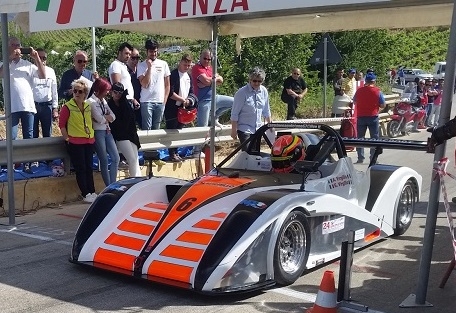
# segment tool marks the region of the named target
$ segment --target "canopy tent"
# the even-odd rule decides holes
[[[104,27],[108,28],[199,39],[214,40],[214,55],[217,59],[217,35],[236,35],[240,38],[298,33],[342,31],[346,30],[384,28],[405,28],[439,26],[451,26],[450,40],[447,58],[447,77],[450,81],[454,80],[456,56],[456,14],[453,0],[321,0],[317,1],[311,0],[180,0],[173,1],[159,0],[106,0],[102,1],[84,0],[63,0],[59,1],[43,0],[0,0],[0,13],[2,13],[2,37],[4,61],[8,61],[5,55],[7,40],[4,29],[6,25],[6,13],[17,13],[25,28],[33,31],[87,27]],[[438,208],[439,180],[432,181],[431,187],[421,263],[416,297],[412,294],[403,306],[428,306],[425,302]],[[439,123],[450,120],[452,86],[445,84],[444,103]],[[440,145],[436,151],[435,160],[444,156],[445,145]],[[11,178],[8,182],[9,199],[13,198]],[[215,128],[211,128],[211,143],[214,139]],[[8,106],[9,91],[6,91],[5,101]],[[10,150],[7,156],[11,162],[12,155]],[[8,164],[8,172],[13,167]],[[213,97],[212,109],[215,109]],[[213,160],[213,148],[210,159]],[[30,29],[27,22],[30,18]],[[10,216],[13,211],[10,206]]]
[[[269,11],[258,11],[248,10],[242,13],[222,14],[194,14],[193,18],[186,16],[172,16],[165,21],[163,19],[157,20],[146,18],[147,13],[142,16],[143,20],[138,22],[141,12],[148,12],[143,10],[135,9],[135,3],[148,2],[145,0],[107,0],[98,2],[117,7],[112,12],[100,6],[98,18],[86,17],[79,22],[71,21],[66,24],[52,23],[52,19],[32,19],[32,31],[94,26],[120,30],[182,37],[195,39],[212,40],[212,24],[214,17],[218,16],[219,28],[219,35],[236,35],[242,38],[296,33],[329,32],[362,29],[389,28],[389,29],[440,26],[449,26],[451,21],[451,14],[453,6],[453,1],[447,0],[396,0],[386,1],[334,0],[318,1],[321,5],[310,4],[317,1],[276,1],[280,7],[284,2],[299,3],[297,7],[286,9],[278,9],[274,7]],[[23,26],[24,30],[29,31],[29,12],[31,8],[29,0],[5,0],[0,2],[0,12],[9,13],[23,12],[17,16],[18,23]],[[221,10],[227,10],[234,3],[242,3],[244,0],[211,0],[215,8],[218,2]],[[264,2],[256,0],[245,0],[252,8],[253,3]],[[190,4],[197,4],[202,0],[186,0]],[[125,3],[132,3],[130,12],[127,5],[123,10]],[[189,14],[182,8],[180,14]],[[76,0],[76,5],[80,2],[88,2],[84,0]],[[94,3],[90,1],[89,5],[93,8]],[[37,14],[41,12],[33,12],[32,15]]]

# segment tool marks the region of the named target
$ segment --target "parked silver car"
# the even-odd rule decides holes
[[[404,71],[405,82],[408,83],[406,82],[414,81],[416,77],[427,80],[428,79],[433,79],[433,75],[424,71],[425,70],[419,69],[406,69],[402,70]]]
[[[182,50],[181,46],[171,46],[163,49],[163,53],[175,53],[182,52]]]

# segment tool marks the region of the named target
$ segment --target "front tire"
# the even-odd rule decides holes
[[[412,181],[408,180],[403,186],[397,202],[396,209],[396,223],[394,231],[394,236],[398,236],[404,234],[411,224],[413,217],[415,205],[417,201],[417,196],[415,187]]]
[[[302,274],[305,269],[310,250],[310,231],[306,216],[302,211],[295,210],[288,215],[280,230],[276,243],[274,254],[274,271],[275,281],[280,285],[288,285],[294,283]]]
[[[398,137],[401,133],[401,126],[398,120],[392,120],[388,123],[387,128],[387,134],[390,138],[394,138]]]

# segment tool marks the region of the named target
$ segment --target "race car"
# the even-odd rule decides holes
[[[295,123],[271,123],[262,127],[218,165],[202,176],[190,181],[167,177],[142,177],[125,179],[109,185],[91,205],[83,218],[75,236],[70,258],[72,262],[121,273],[148,280],[210,294],[252,291],[278,285],[293,284],[306,270],[339,257],[341,253],[341,243],[347,240],[349,233],[355,234],[355,250],[385,237],[403,234],[411,224],[415,205],[419,200],[422,178],[414,169],[377,163],[377,157],[384,147],[422,151],[427,150],[424,142],[385,140],[342,139],[334,129],[323,124]],[[277,139],[291,133],[304,143],[305,158],[297,160],[290,172],[273,171],[271,132],[277,132]],[[366,171],[356,170],[345,148],[345,143],[354,146],[374,147],[376,152]]]

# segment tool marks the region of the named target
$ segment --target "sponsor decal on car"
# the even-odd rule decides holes
[[[322,224],[322,234],[327,234],[336,232],[340,230],[344,229],[345,225],[345,217],[341,217],[339,218],[327,221],[324,221]]]
[[[363,228],[355,231],[354,241],[356,241],[364,239],[365,235],[365,229]]]
[[[254,200],[245,199],[241,201],[240,204],[250,207],[258,209],[263,209],[267,208],[267,205],[265,203]]]
[[[335,177],[329,178],[328,181],[329,188],[332,189],[340,187],[343,187],[347,185],[352,185],[353,183],[352,177],[350,173],[342,175]]]

